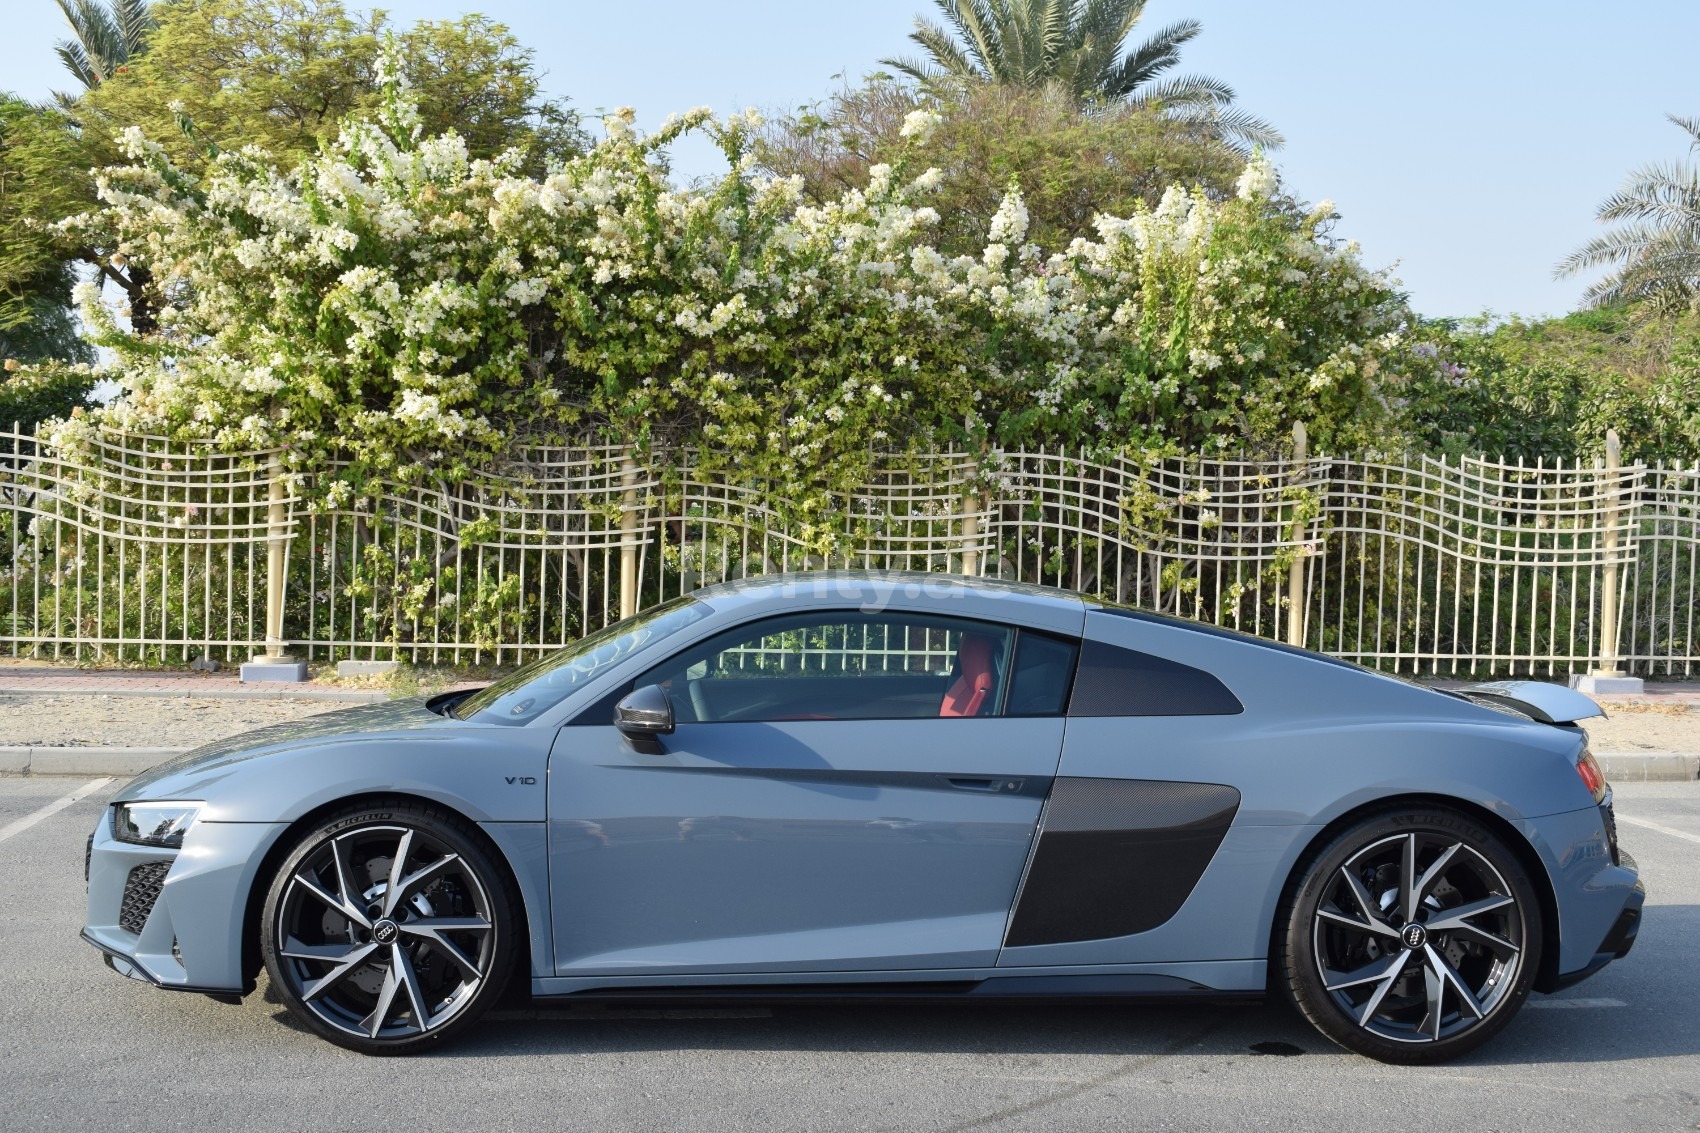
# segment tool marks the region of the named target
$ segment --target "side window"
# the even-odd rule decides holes
[[[1011,687],[1005,706],[1005,714],[1012,716],[1054,716],[1063,714],[1074,674],[1078,644],[1072,641],[1024,630],[1018,635]]]
[[[1068,709],[1070,716],[1139,716],[1234,715],[1243,711],[1243,705],[1219,679],[1206,671],[1149,654],[1121,648],[1089,639],[1083,643],[1079,667]]]
[[[660,684],[668,689],[677,721],[703,722],[918,718],[949,716],[991,716],[1001,714],[1015,633],[1007,627],[920,614],[833,612],[773,618],[729,631],[678,655],[637,679],[637,685]]]

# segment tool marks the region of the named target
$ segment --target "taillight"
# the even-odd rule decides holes
[[[1577,771],[1596,803],[1602,802],[1606,798],[1607,784],[1603,772],[1592,752],[1585,749],[1576,766]]]

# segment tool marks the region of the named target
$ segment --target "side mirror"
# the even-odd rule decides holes
[[[641,751],[659,751],[657,737],[674,732],[674,717],[666,690],[658,685],[650,685],[635,690],[616,705],[614,723],[618,730]]]

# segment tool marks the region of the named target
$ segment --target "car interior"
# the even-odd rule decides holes
[[[995,624],[921,615],[844,613],[770,619],[721,634],[667,661],[638,680],[636,685],[659,684],[667,690],[679,723],[1052,715],[1062,712],[1078,649],[1072,642]]]

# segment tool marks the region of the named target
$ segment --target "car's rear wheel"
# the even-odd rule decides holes
[[[301,837],[270,885],[261,920],[262,951],[269,977],[294,1017],[317,1034],[350,1049],[373,1054],[404,1053],[435,1045],[474,1022],[502,993],[517,946],[510,880],[468,825],[458,818],[414,802],[362,806],[335,816]]]
[[[1390,1063],[1436,1062],[1455,1057],[1490,1039],[1512,1019],[1526,998],[1540,962],[1541,912],[1534,886],[1518,859],[1497,834],[1458,811],[1424,807],[1385,812],[1362,821],[1334,838],[1313,860],[1287,904],[1277,975],[1294,1004],[1322,1033],[1348,1049]]]

